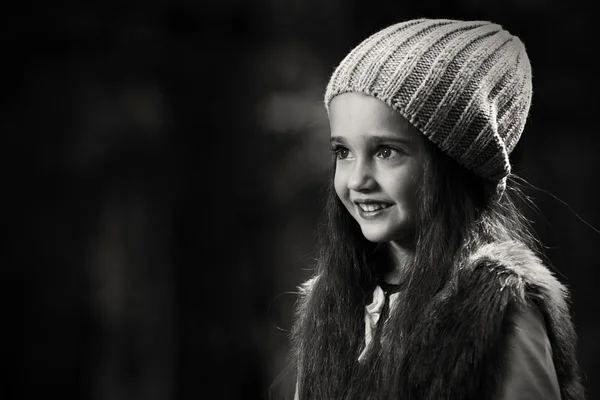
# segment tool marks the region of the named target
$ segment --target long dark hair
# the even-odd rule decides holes
[[[397,378],[402,334],[409,335],[416,321],[429,300],[442,288],[455,270],[478,246],[495,241],[515,240],[523,243],[539,254],[540,248],[528,222],[519,208],[526,198],[516,182],[509,177],[505,191],[499,199],[495,194],[496,183],[478,177],[458,164],[432,144],[425,140],[427,151],[423,179],[417,193],[419,202],[414,245],[414,256],[405,271],[401,301],[402,307],[394,307],[385,326],[385,335],[390,337],[384,348],[376,347],[366,363],[358,363],[357,359],[364,342],[364,308],[371,300],[372,292],[380,277],[390,265],[385,247],[367,241],[362,234],[359,225],[349,214],[330,185],[322,222],[319,227],[319,244],[314,277],[310,289],[298,300],[295,323],[291,334],[292,342],[291,362],[297,369],[297,381],[301,399],[359,399],[397,397]]]

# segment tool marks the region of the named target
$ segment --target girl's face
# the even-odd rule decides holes
[[[336,193],[354,219],[359,223],[363,234],[367,240],[378,243],[394,241],[399,242],[410,241],[414,232],[417,203],[417,189],[423,175],[425,156],[425,138],[403,117],[377,98],[354,92],[350,92],[335,96],[330,105],[331,144],[336,156],[336,165],[334,182]]]

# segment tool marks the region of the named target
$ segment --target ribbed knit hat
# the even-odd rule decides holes
[[[509,157],[522,133],[530,107],[532,94],[531,67],[523,43],[499,25],[485,21],[467,21],[418,19],[392,25],[370,36],[351,51],[336,68],[326,89],[325,100],[327,111],[333,97],[344,92],[361,92],[381,100],[400,113],[444,152],[477,175],[499,183],[500,194],[504,189],[506,177],[511,171]]]

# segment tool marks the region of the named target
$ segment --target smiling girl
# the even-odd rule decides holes
[[[314,277],[302,285],[293,332],[293,361],[297,371],[296,399],[584,399],[575,355],[576,337],[570,315],[567,290],[540,260],[541,252],[518,205],[523,197],[513,180],[509,158],[523,130],[532,98],[531,67],[522,41],[491,22],[417,19],[393,25],[364,40],[344,58],[332,75],[324,97],[329,116],[334,164],[333,182],[326,207]]]

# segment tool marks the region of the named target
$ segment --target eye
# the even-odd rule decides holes
[[[400,152],[399,151],[393,148],[386,146],[382,146],[378,149],[377,153],[377,156],[381,158],[390,158],[398,154]]]
[[[345,159],[349,156],[350,152],[347,148],[340,146],[334,146],[331,150],[335,155],[337,159],[341,160]]]

